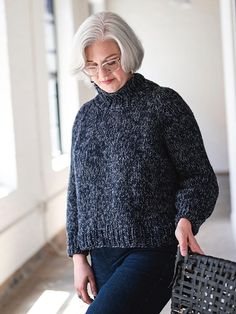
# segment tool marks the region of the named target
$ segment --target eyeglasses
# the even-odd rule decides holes
[[[83,72],[89,76],[95,76],[98,72],[100,68],[106,71],[107,72],[113,72],[120,68],[120,58],[116,58],[105,62],[101,64],[101,66],[98,65],[88,64],[84,67]]]

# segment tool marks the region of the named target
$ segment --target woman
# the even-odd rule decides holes
[[[68,255],[74,258],[74,284],[79,297],[90,306],[87,313],[114,314],[139,314],[158,314],[170,298],[176,248],[179,243],[182,255],[186,255],[188,247],[193,251],[203,253],[194,236],[201,225],[212,212],[218,195],[218,187],[215,175],[207,157],[201,135],[196,121],[189,107],[174,90],[157,85],[136,72],[140,66],[143,58],[143,48],[135,34],[126,22],[117,15],[110,12],[103,12],[91,16],[81,25],[75,37],[72,58],[72,67],[74,74],[85,73],[97,89],[97,96],[82,106],[77,115],[73,126],[70,180],[68,190],[67,227],[68,243]],[[87,291],[88,282],[95,299],[91,299]],[[90,252],[92,265],[88,264],[87,257]]]

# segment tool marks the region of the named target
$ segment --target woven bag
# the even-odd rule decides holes
[[[182,313],[186,313],[203,314],[208,313],[217,314],[236,314],[236,263],[226,260],[210,256],[196,254],[191,252],[185,257],[181,256],[179,249],[178,251],[176,261],[175,275],[172,292],[171,305],[171,314]]]

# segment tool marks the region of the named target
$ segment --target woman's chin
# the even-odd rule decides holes
[[[110,93],[114,93],[115,92],[119,89],[114,79],[110,79],[112,80],[103,81],[105,82],[100,82],[99,87],[106,92]]]
[[[124,84],[118,84],[115,80],[113,81],[109,84],[105,83],[104,85],[104,83],[99,85],[99,87],[103,90],[108,93],[114,93],[116,92],[124,86]]]

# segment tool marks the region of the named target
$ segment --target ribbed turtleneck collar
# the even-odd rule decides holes
[[[138,91],[144,88],[145,79],[142,75],[138,73],[134,73],[131,78],[127,81],[125,85],[117,91],[113,93],[109,93],[101,89],[98,85],[94,84],[99,96],[101,97],[103,101],[110,102],[121,100],[123,100],[127,98],[132,98],[137,92]]]

